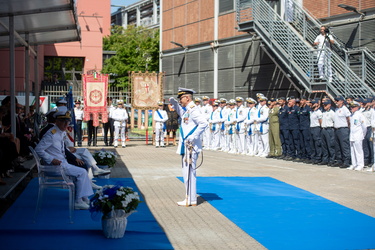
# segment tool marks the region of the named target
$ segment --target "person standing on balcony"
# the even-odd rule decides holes
[[[328,81],[331,82],[332,80],[331,54],[330,49],[331,49],[331,45],[334,44],[334,40],[332,36],[329,33],[328,27],[322,26],[320,28],[320,33],[316,38],[313,44],[315,47],[316,45],[319,52],[317,53],[318,61],[319,79],[322,80],[326,79],[328,76]]]

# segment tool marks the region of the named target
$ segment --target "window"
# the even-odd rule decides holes
[[[234,0],[219,0],[219,11],[220,15],[221,13],[230,11],[234,10]]]

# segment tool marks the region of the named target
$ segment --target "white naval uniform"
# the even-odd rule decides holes
[[[235,129],[235,137],[236,153],[242,154],[243,152],[244,154],[245,144],[245,126],[244,121],[246,118],[247,110],[248,109],[243,106],[241,105],[242,106],[236,108],[236,113],[235,118],[236,122]]]
[[[74,115],[76,120],[80,120],[83,121],[84,113],[84,109],[80,106],[79,108],[75,107],[74,110]]]
[[[225,150],[222,151],[230,153],[234,153],[236,152],[235,149],[236,148],[235,141],[235,124],[236,118],[235,120],[236,112],[236,108],[232,108],[234,109],[229,109],[228,114],[227,112],[227,117],[224,123],[225,124],[226,132],[225,134],[226,146]]]
[[[210,141],[211,131],[209,126],[208,125],[204,133],[203,134],[203,147],[206,148],[210,148],[210,144],[211,140]],[[209,120],[213,109],[212,107],[208,102],[207,104],[201,107],[201,111],[205,117],[208,122]]]
[[[266,105],[262,105],[264,106],[259,105],[258,113],[256,119],[255,117],[256,125],[256,129],[258,132],[258,138],[256,138],[256,143],[260,143],[258,145],[258,151],[257,156],[264,157],[268,156],[269,150],[269,136],[268,138],[269,122],[268,117],[269,113],[269,109]]]
[[[83,161],[85,161],[84,162],[88,168],[88,175],[90,179],[93,179],[94,175],[93,174],[93,167],[98,165],[97,164],[97,163],[92,155],[87,149],[88,148],[76,148],[76,149],[75,153],[72,153],[75,157]],[[74,145],[69,139],[66,135],[62,138],[64,139],[65,146],[69,148],[70,147],[74,147]]]
[[[196,202],[197,199],[196,194],[196,162],[199,154],[202,149],[202,143],[201,136],[204,131],[208,125],[208,122],[194,103],[193,101],[191,102],[185,107],[180,106],[175,98],[170,98],[169,100],[173,107],[181,118],[179,143],[177,150],[177,154],[182,155],[182,170],[187,200],[192,203]],[[184,155],[187,147],[184,146],[189,142],[192,142],[193,146],[192,161],[190,167],[188,161],[184,161]]]
[[[350,119],[350,134],[349,138],[350,142],[351,157],[352,163],[352,167],[356,169],[361,170],[364,168],[364,161],[363,144],[362,144],[366,134],[367,130],[367,128],[365,124],[365,119],[366,119],[361,112],[357,110],[357,111],[353,113]]]
[[[76,191],[76,199],[79,199],[83,197],[87,197],[93,194],[93,191],[91,186],[91,182],[85,169],[72,165],[68,163],[65,157],[65,146],[64,141],[65,131],[61,131],[56,125],[49,130],[48,130],[36,147],[35,150],[39,156],[48,164],[52,164],[53,159],[61,161],[61,165],[65,170],[67,175],[76,177],[76,183],[75,181]]]
[[[168,119],[168,116],[166,111],[162,109],[159,109],[155,111],[153,115],[153,119],[155,122],[155,143],[157,148],[159,145],[163,147],[164,145],[165,124],[165,123]]]
[[[254,107],[248,109],[248,112],[246,118],[244,122],[246,127],[246,151],[247,155],[252,156],[254,156],[257,152],[258,146],[257,148],[257,143],[255,143],[256,126],[255,126],[254,122],[257,115],[257,109],[254,105]]]
[[[226,134],[225,120],[226,120],[229,110],[229,109],[225,107],[221,108],[219,106],[220,112],[220,123],[221,121],[220,128],[220,138],[219,140],[221,151],[225,151],[227,147],[226,142],[225,136]]]
[[[112,118],[114,121],[114,129],[115,127],[114,134],[114,146],[117,147],[118,145],[119,134],[121,131],[121,136],[122,146],[125,147],[125,132],[128,116],[128,114],[125,108],[116,108],[112,113]]]
[[[209,128],[210,134],[209,140],[211,143],[209,146],[211,150],[218,150],[220,146],[220,124],[221,126],[220,111],[218,107],[216,110],[211,112],[209,119],[209,124],[210,124]]]

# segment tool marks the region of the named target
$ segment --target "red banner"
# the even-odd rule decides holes
[[[95,73],[92,75],[83,75],[83,86],[84,108],[84,120],[87,121],[93,119],[93,126],[99,126],[99,114],[101,114],[103,124],[104,123],[108,122],[107,110],[106,105],[107,107],[108,83],[108,75],[103,75]]]

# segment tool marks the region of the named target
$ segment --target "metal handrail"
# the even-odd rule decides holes
[[[282,18],[263,0],[237,0],[237,21],[240,23],[252,21],[254,29],[261,37],[266,44],[272,49],[306,89],[311,92],[312,90],[311,85],[317,83],[316,64],[317,60],[316,56],[318,51],[313,49],[312,45],[318,33],[319,28],[321,25],[318,21],[296,4],[292,18],[288,15],[286,21]],[[341,95],[366,96],[370,94],[374,95],[374,90],[367,85],[367,82],[361,80],[349,67],[347,61],[342,58],[348,58],[346,50],[343,50],[343,46],[340,42],[336,42],[331,48],[325,48],[326,52],[330,54],[330,61],[325,63],[325,65],[332,64],[333,74],[332,80],[326,73],[324,77],[327,83],[328,88],[336,95]]]

